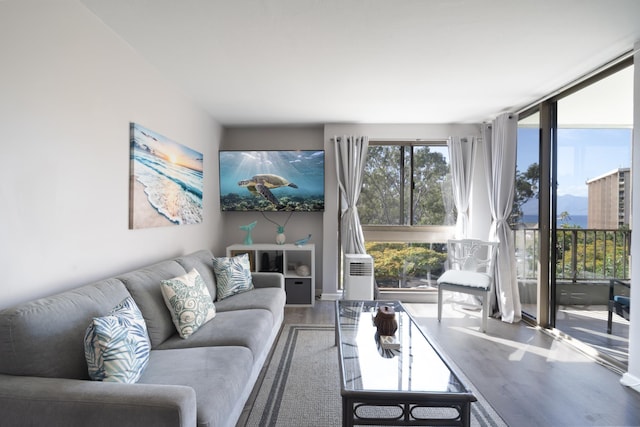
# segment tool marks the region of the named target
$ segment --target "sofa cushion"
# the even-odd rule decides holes
[[[213,267],[216,278],[217,290],[217,299],[222,300],[227,297],[253,289],[250,264],[248,254],[245,253],[234,257],[225,257],[213,258]]]
[[[284,290],[280,288],[256,288],[251,291],[235,295],[232,297],[216,302],[216,313],[236,310],[251,309],[263,309],[268,310],[277,318],[282,316],[286,299],[286,294]]]
[[[152,349],[176,333],[172,318],[167,308],[162,295],[160,281],[183,275],[187,272],[175,261],[164,261],[154,265],[131,272],[118,277],[125,285],[142,313],[146,322]]]
[[[106,316],[94,318],[87,330],[85,337],[85,356],[87,361],[89,377],[93,380],[100,381],[130,383],[134,383],[138,380],[149,360],[150,344],[145,323],[141,313],[130,295],[119,304]]]
[[[103,316],[109,313],[111,309],[129,295],[123,284],[115,279],[108,279],[48,297],[24,303],[0,312],[0,373],[16,375],[78,379],[89,379],[83,341],[87,327],[93,318]]]
[[[186,272],[196,268],[204,281],[211,296],[214,301],[216,300],[216,287],[215,276],[213,270],[212,258],[213,258],[212,252],[208,250],[202,250],[180,257],[179,257],[174,260],[183,267]]]
[[[176,328],[181,338],[187,339],[204,324],[215,317],[216,311],[211,297],[203,280],[198,271],[194,268],[187,274],[171,279],[161,281],[161,291],[165,301],[166,305],[169,310]]]
[[[215,318],[203,326],[187,340],[182,339],[176,335],[168,339],[157,347],[158,350],[197,347],[220,346],[240,346],[249,348],[255,355],[262,353],[273,331],[273,315],[267,310],[253,309],[251,310],[241,310],[217,313]]]
[[[251,378],[253,366],[253,356],[250,350],[244,347],[211,347],[189,348],[177,350],[155,350],[151,352],[150,363],[140,379],[138,384],[168,384],[188,386],[195,390],[197,406],[198,427],[210,427],[222,425],[230,425],[228,418],[231,411],[243,397],[244,390]]]

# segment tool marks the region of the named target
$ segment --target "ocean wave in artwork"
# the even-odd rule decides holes
[[[135,179],[144,186],[144,191],[150,204],[162,215],[175,224],[194,224],[202,222],[203,215],[202,192],[203,180],[202,171],[198,171],[165,161],[143,151],[135,150],[132,159],[134,163]]]

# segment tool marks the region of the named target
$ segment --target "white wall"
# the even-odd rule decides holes
[[[326,175],[324,232],[323,267],[324,280],[323,294],[330,297],[338,295],[338,256],[340,252],[337,240],[339,227],[337,210],[339,193],[335,168],[336,164],[334,144],[332,138],[345,135],[368,136],[370,140],[444,140],[451,136],[480,136],[480,125],[476,124],[327,124],[324,128],[324,143],[326,154]],[[470,209],[482,210],[489,206],[482,207],[483,202],[477,200],[478,206],[471,205]]]
[[[319,126],[295,126],[291,127],[271,127],[225,128],[220,149],[237,150],[271,150],[275,149],[286,150],[323,150],[323,128]],[[221,234],[221,239],[225,246],[242,242],[246,234],[239,227],[257,220],[257,224],[252,233],[253,243],[275,243],[277,227],[267,219],[260,212],[223,212],[222,217],[223,230]],[[286,242],[291,243],[312,233],[311,241],[315,246],[316,294],[322,290],[323,282],[323,273],[322,269],[323,261],[323,214],[318,212],[310,213],[299,212],[292,215],[285,228]],[[270,219],[282,225],[287,219],[290,214],[283,212],[264,213]],[[223,251],[217,255],[225,255]],[[325,169],[325,175],[330,172]]]
[[[204,248],[219,250],[223,247],[218,237],[220,217],[217,196],[217,152],[222,128],[159,74],[83,6],[74,1],[54,1],[9,0],[0,2],[0,56],[2,60],[0,83],[0,270],[2,274],[0,308],[107,277],[165,258]],[[128,230],[129,194],[129,124],[131,120],[205,154],[204,222],[197,225]]]
[[[365,134],[372,138],[413,139],[439,139],[453,135],[477,135],[479,127],[474,125],[329,125],[322,127],[228,129],[222,142],[222,129],[218,124],[152,67],[82,5],[72,0],[50,2],[26,0],[0,1],[0,54],[3,58],[0,105],[0,138],[3,166],[0,170],[0,269],[5,274],[0,308],[111,276],[156,261],[206,247],[221,255],[226,245],[241,241],[240,225],[259,219],[259,224],[267,222],[258,214],[220,214],[218,195],[218,148],[257,149],[324,148],[326,152],[326,213],[295,214],[286,227],[290,240],[311,233],[316,244],[318,285],[326,295],[337,292],[338,219],[334,153],[330,138],[341,134]],[[204,153],[205,159],[204,223],[198,225],[129,230],[129,124],[131,120]],[[274,237],[270,226],[256,226],[254,241],[271,241]]]
[[[634,124],[632,158],[632,188],[634,188],[632,199],[632,212],[635,213],[632,218],[632,228],[631,257],[631,282],[635,284],[631,286],[630,297],[636,301],[640,301],[640,287],[638,286],[640,275],[640,193],[640,173],[635,172],[640,170],[640,40],[635,44],[634,67]],[[640,392],[640,331],[640,310],[635,309],[630,312],[629,343],[629,359],[628,372],[624,374],[621,382]]]

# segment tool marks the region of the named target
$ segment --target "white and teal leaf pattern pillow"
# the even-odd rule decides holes
[[[139,309],[131,297],[127,297],[111,311],[109,315],[93,319],[86,332],[84,340],[85,356],[88,366],[89,377],[93,380],[111,382],[134,383],[138,381],[149,360],[150,352],[150,343],[145,322]]]
[[[249,255],[245,253],[234,257],[226,258],[228,257],[213,258],[213,265],[216,278],[216,289],[218,301],[230,296],[253,289],[254,287],[252,282]]]
[[[192,335],[195,332],[204,324],[215,317],[216,312],[213,301],[204,281],[196,269],[193,269],[185,275],[168,280],[161,281],[161,289],[164,300],[171,314],[173,322],[180,336],[185,339]]]

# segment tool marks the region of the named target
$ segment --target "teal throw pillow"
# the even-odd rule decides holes
[[[192,269],[189,273],[169,280],[165,280],[161,281],[161,289],[164,300],[171,314],[173,322],[180,336],[185,339],[192,335],[204,324],[215,317],[216,311],[213,301],[204,281],[196,269]]]
[[[92,380],[110,382],[133,383],[138,381],[149,360],[150,352],[150,343],[145,322],[139,309],[131,297],[127,297],[110,312],[108,316],[94,318],[86,332],[84,340],[85,356],[88,366],[89,376]]]
[[[218,301],[230,296],[253,289],[254,287],[252,281],[250,263],[247,253],[232,257],[227,257],[213,258],[213,265],[216,278],[216,289]]]

